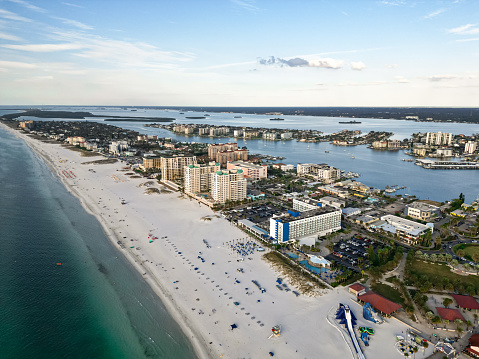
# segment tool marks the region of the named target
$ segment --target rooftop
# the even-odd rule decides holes
[[[407,207],[419,209],[423,211],[425,211],[429,210],[433,211],[438,209],[438,207],[424,202],[418,201],[416,201],[411,204],[407,205],[409,206]]]
[[[450,320],[448,321],[452,322],[457,319],[459,319],[465,322],[465,319],[461,313],[458,309],[453,309],[436,307],[436,309],[440,317],[445,320]]]
[[[301,214],[300,215],[296,217],[294,217],[286,212],[278,217],[273,217],[273,219],[278,220],[279,220],[284,223],[286,223],[312,217],[334,212],[341,213],[341,211],[335,208],[327,206],[323,206],[323,207],[302,212],[297,212]]]
[[[471,296],[464,295],[452,294],[452,296],[458,305],[459,307],[467,309],[479,309],[479,304],[475,298]]]
[[[370,291],[357,297],[358,299],[364,302],[368,303],[374,308],[383,313],[387,315],[391,314],[396,311],[402,307],[401,305],[391,301],[372,291]]]

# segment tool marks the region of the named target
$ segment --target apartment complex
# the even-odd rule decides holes
[[[224,165],[228,162],[240,160],[247,160],[248,158],[248,150],[244,149],[239,149],[235,150],[229,150],[221,152],[216,153],[216,162],[220,163],[220,164]]]
[[[280,242],[285,242],[309,235],[313,235],[323,236],[341,229],[341,211],[330,207],[324,207],[316,209],[308,210],[301,212],[290,211],[278,217],[274,217],[270,219],[270,236]]]
[[[196,156],[170,156],[168,157],[160,157],[160,162],[161,176],[162,180],[166,180],[173,181],[178,179],[182,179],[184,175],[184,167],[191,165],[196,165],[197,163]]]
[[[225,151],[233,151],[238,149],[238,147],[237,143],[227,143],[225,144],[209,144],[208,147],[208,156],[210,160],[216,160],[216,157],[217,153]]]
[[[143,162],[142,166],[144,170],[152,168],[159,168],[160,166],[160,157],[152,156],[144,156],[143,158]]]
[[[220,163],[211,162],[207,165],[201,164],[192,165],[194,164],[189,165],[184,168],[184,187],[186,193],[192,194],[209,191],[211,187],[211,178],[213,173],[220,170]]]
[[[463,151],[467,154],[472,154],[476,151],[477,145],[477,143],[473,141],[468,141],[465,145],[465,151]]]
[[[124,151],[127,150],[128,150],[128,142],[126,141],[112,141],[110,145],[109,146],[109,152],[115,154],[119,154]]]
[[[324,164],[314,164],[309,163],[305,164],[297,164],[297,175],[309,175],[316,179],[320,179],[325,181],[329,181],[334,180],[339,178],[341,174],[340,170],[331,166]]]
[[[406,205],[404,212],[408,216],[425,221],[436,215],[440,214],[440,208],[436,206],[423,202],[416,201],[411,204]]]
[[[434,133],[432,132],[428,132],[426,138],[426,145],[446,145],[450,146],[452,142],[453,137],[453,133],[446,133],[438,132]]]
[[[399,236],[403,240],[409,244],[417,244],[419,237],[423,234],[429,229],[433,230],[433,227],[425,225],[393,215],[386,215],[381,217],[381,220],[387,222],[376,227],[385,231],[390,232]]]
[[[242,161],[233,161],[227,163],[227,169],[239,169],[243,170],[245,178],[250,178],[254,180],[258,180],[263,178],[267,178],[267,165],[257,165],[250,163]]]
[[[233,201],[240,201],[246,199],[247,189],[247,181],[244,177],[244,172],[239,169],[234,169],[230,170],[215,171],[211,176],[211,194],[215,202],[224,203],[228,200]]]

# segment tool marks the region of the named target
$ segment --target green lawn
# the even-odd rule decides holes
[[[401,296],[399,291],[392,287],[388,285],[380,283],[377,283],[371,287],[372,290],[378,294],[392,301],[397,303],[402,304],[404,303],[404,299]]]
[[[479,254],[479,245],[477,244],[460,244],[453,247],[454,252],[457,254],[457,250],[462,249],[464,249],[465,253],[465,256],[467,256],[472,259],[472,256],[475,254]]]
[[[466,287],[472,285],[477,289],[479,289],[479,277],[474,275],[463,276],[451,272],[449,267],[445,265],[440,265],[436,263],[425,262],[421,260],[414,259],[410,264],[408,263],[411,273],[418,276],[423,275],[427,275],[430,279],[436,276],[442,277],[447,277],[451,283],[454,283],[456,280],[460,282]]]

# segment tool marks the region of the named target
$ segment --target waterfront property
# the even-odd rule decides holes
[[[479,170],[479,162],[462,162],[444,161],[422,160],[416,160],[416,164],[424,168],[431,169],[468,169]]]
[[[247,190],[247,181],[244,177],[244,172],[241,170],[233,170],[227,170],[217,171],[212,174],[211,189],[212,196],[215,202],[224,203],[227,201],[241,201],[246,198]]]
[[[250,163],[242,161],[233,161],[227,163],[227,169],[240,169],[244,171],[245,178],[250,178],[253,180],[259,180],[267,177],[267,171],[268,165],[257,165]]]
[[[341,211],[331,207],[323,207],[317,209],[300,212],[288,211],[288,212],[276,217],[270,218],[270,236],[280,242],[285,242],[310,235],[324,236],[333,232],[341,229]]]
[[[208,191],[210,191],[211,187],[211,175],[215,172],[220,170],[220,166],[219,163],[211,162],[208,165],[204,164],[189,165],[185,167],[184,180],[184,184],[185,192],[189,194],[193,194]]]
[[[161,176],[162,180],[173,181],[183,178],[184,174],[184,168],[189,165],[196,165],[197,163],[196,156],[181,156],[176,156],[160,157],[160,164]]]
[[[417,201],[410,204],[406,205],[404,211],[405,215],[417,219],[425,221],[429,220],[432,217],[440,214],[440,208],[425,202]]]
[[[425,225],[406,219],[392,215],[386,215],[381,217],[381,220],[386,221],[386,223],[379,226],[376,228],[398,235],[401,239],[410,244],[416,244],[420,236],[424,234],[429,229],[433,230],[433,227]]]

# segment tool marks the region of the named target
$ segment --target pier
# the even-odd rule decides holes
[[[479,162],[460,162],[444,161],[422,160],[416,160],[415,164],[428,169],[448,169],[475,170],[479,170]]]

